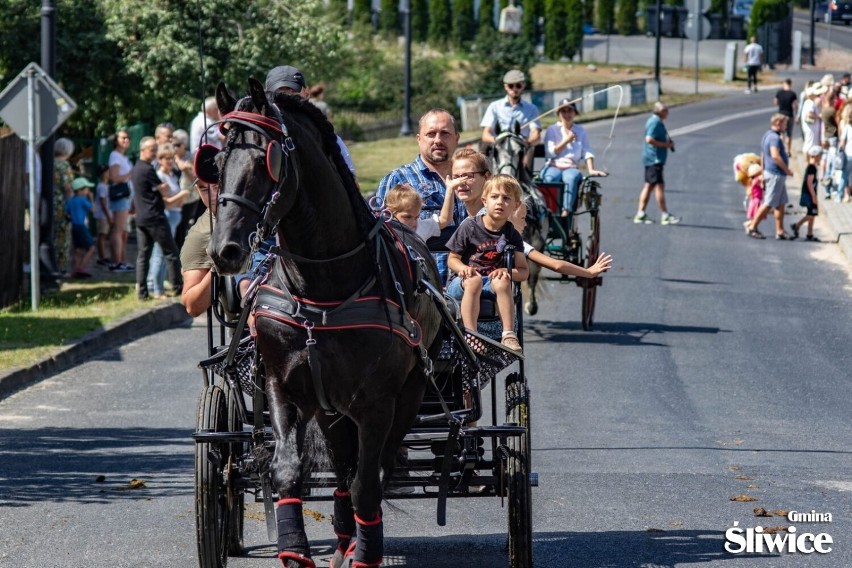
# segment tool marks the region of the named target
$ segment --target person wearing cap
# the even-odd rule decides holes
[[[305,77],[297,68],[287,65],[272,68],[267,74],[265,84],[265,88],[268,94],[272,94],[281,92],[291,95],[298,96],[305,100],[309,100],[310,96],[310,91],[307,87]],[[344,161],[354,177],[356,176],[356,169],[349,150],[341,138],[336,134],[336,140]]]
[[[431,218],[432,214],[442,209],[445,199],[447,182],[451,179],[453,162],[452,157],[458,145],[459,135],[453,115],[443,109],[435,108],[428,111],[419,119],[416,137],[420,152],[412,162],[398,167],[384,176],[378,186],[376,196],[383,199],[390,189],[399,184],[407,184],[414,188],[420,195],[422,199],[421,219]],[[455,230],[468,215],[464,202],[456,198],[453,213],[453,219],[441,232],[439,237],[430,238],[427,242],[437,263],[442,282],[446,282],[448,274],[447,260],[448,250],[445,245]],[[481,176],[484,172],[469,172],[472,177]]]
[[[223,144],[223,138],[216,123],[220,120],[220,115],[217,103],[215,97],[209,97],[205,100],[203,109],[192,121],[190,127],[190,145],[189,150],[193,155],[201,145],[209,144],[217,148],[222,148]]]
[[[504,89],[506,93],[506,97],[493,102],[487,107],[480,124],[483,129],[482,140],[484,144],[494,144],[497,125],[502,132],[508,130],[516,124],[521,126],[520,134],[527,140],[529,146],[525,160],[529,168],[531,164],[533,147],[540,142],[542,126],[538,118],[540,113],[535,105],[522,99],[522,94],[525,87],[525,76],[522,71],[514,69],[507,72],[503,78]]]
[[[655,222],[646,214],[645,210],[650,199],[650,194],[653,189],[661,214],[661,225],[678,224],[681,220],[668,212],[665,196],[665,185],[663,173],[669,148],[674,152],[674,145],[663,122],[668,116],[668,107],[658,100],[654,105],[652,114],[646,122],[645,127],[642,159],[645,170],[645,182],[640,193],[638,210],[633,220],[635,224],[651,224]]]
[[[743,50],[744,59],[747,69],[747,77],[748,87],[745,92],[746,94],[757,93],[758,73],[764,61],[764,50],[757,42],[756,36],[752,36],[749,43]]]
[[[820,83],[816,83],[805,92],[805,99],[802,106],[801,115],[801,127],[804,138],[802,150],[807,160],[807,152],[812,146],[821,146],[821,136],[822,128],[818,102],[819,97],[823,95],[827,90],[825,86]]]
[[[573,121],[579,113],[575,103],[567,99],[563,99],[556,105],[559,121],[546,129],[544,139],[546,164],[541,173],[542,180],[549,183],[563,183],[562,216],[568,216],[575,208],[575,203],[582,176],[579,166],[585,161],[589,175],[607,175],[594,167],[594,156],[588,136],[584,128]]]
[[[759,225],[768,214],[770,210],[774,210],[777,240],[789,240],[790,236],[784,231],[783,224],[785,209],[788,199],[785,183],[787,175],[792,175],[789,165],[789,158],[781,134],[786,128],[787,115],[776,113],[770,118],[770,129],[764,134],[761,144],[764,169],[764,199],[753,220],[744,223],[746,234],[752,238],[763,239],[764,237],[758,230]]]
[[[798,238],[800,229],[803,225],[807,224],[807,231],[805,239],[809,241],[820,241],[813,234],[814,219],[818,214],[817,183],[819,165],[821,161],[822,153],[819,147],[812,147],[808,153],[808,164],[803,175],[801,192],[799,204],[805,209],[805,213],[801,219],[790,225],[792,232],[792,239]]]
[[[88,269],[89,264],[95,251],[94,243],[87,225],[88,216],[93,208],[91,188],[95,187],[94,183],[83,177],[77,177],[72,181],[71,186],[74,195],[66,201],[64,207],[65,214],[70,219],[73,251],[71,277],[76,278],[88,278],[92,276]]]

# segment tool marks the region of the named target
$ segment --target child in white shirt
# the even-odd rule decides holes
[[[419,237],[425,241],[430,238],[439,236],[442,230],[453,220],[454,200],[453,182],[448,179],[444,201],[440,214],[434,214],[428,218],[420,218],[422,203],[422,198],[413,187],[407,184],[399,184],[391,188],[385,196],[384,201],[385,206],[393,215],[396,220],[414,230]]]

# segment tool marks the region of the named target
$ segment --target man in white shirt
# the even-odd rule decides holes
[[[744,49],[744,61],[747,67],[747,73],[748,87],[745,92],[748,94],[757,92],[758,73],[764,61],[764,50],[757,42],[756,37],[752,36],[749,43]]]

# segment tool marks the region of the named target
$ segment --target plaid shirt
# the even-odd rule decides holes
[[[390,172],[380,181],[376,195],[383,198],[391,188],[399,184],[407,184],[411,186],[421,195],[423,202],[421,218],[425,219],[440,211],[443,205],[446,188],[444,181],[439,174],[427,167],[419,154],[413,162],[401,166]],[[445,283],[448,275],[447,259],[448,253],[436,251],[433,255],[437,263],[440,274]],[[453,220],[450,226],[457,226],[468,216],[464,203],[456,199]]]

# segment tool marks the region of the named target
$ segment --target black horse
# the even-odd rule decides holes
[[[314,567],[301,515],[306,425],[314,417],[323,433],[337,479],[333,526],[339,542],[331,565],[378,566],[383,556],[382,479],[389,479],[400,444],[415,420],[425,389],[430,358],[435,358],[439,349],[440,313],[429,295],[420,292],[419,273],[439,283],[436,267],[423,242],[400,225],[389,226],[370,212],[340,154],[333,128],[315,106],[299,98],[280,93],[270,100],[258,80],[249,79],[249,96],[235,102],[221,83],[215,92],[227,141],[217,161],[221,175],[217,218],[208,250],[219,274],[239,273],[250,252],[250,244],[276,231],[279,255],[266,284],[261,287],[253,306],[257,347],[265,364],[265,389],[276,446],[270,468],[277,496],[278,555],[287,568]]]
[[[526,219],[527,223],[523,234],[524,240],[538,250],[543,252],[549,230],[549,219],[543,198],[533,183],[530,173],[524,162],[528,146],[527,142],[520,134],[520,126],[516,123],[514,129],[501,131],[499,125],[496,126],[497,131],[491,155],[492,163],[492,172],[496,174],[507,174],[513,176],[521,185],[527,210]],[[537,314],[538,307],[536,293],[541,267],[535,263],[529,263],[529,278],[524,284],[526,294],[525,311],[531,315]]]

